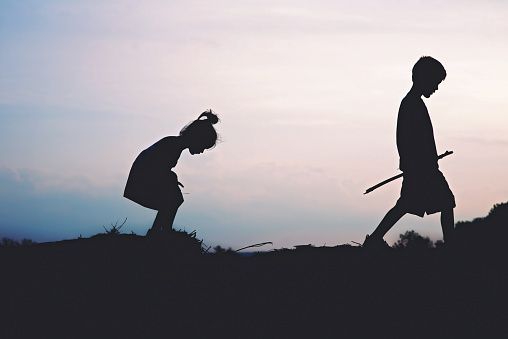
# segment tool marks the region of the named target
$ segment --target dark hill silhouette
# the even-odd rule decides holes
[[[506,242],[508,238],[508,202],[495,204],[487,216],[475,219],[471,221],[461,221],[456,224],[456,231],[459,245],[465,248],[474,248],[482,250],[500,250],[504,251],[507,246]]]
[[[506,240],[507,202],[495,206],[486,217],[456,224],[463,240],[461,247],[428,248],[424,251],[390,251],[375,254],[356,246],[317,247],[306,245],[291,249],[280,249],[251,256],[234,255],[232,251],[219,250],[217,254],[202,254],[201,244],[193,235],[175,234],[173,238],[142,237],[130,234],[102,234],[89,238],[0,248],[2,319],[0,329],[1,338],[245,338],[380,338],[485,338],[502,337],[507,329],[508,273],[505,262],[508,246],[498,246],[496,251],[489,250],[493,244],[502,244]]]

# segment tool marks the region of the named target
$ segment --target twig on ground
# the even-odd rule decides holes
[[[255,247],[260,247],[268,244],[272,244],[273,246],[273,243],[271,242],[262,242],[264,243],[260,243],[247,246],[236,250],[236,252],[238,252],[245,249]]]

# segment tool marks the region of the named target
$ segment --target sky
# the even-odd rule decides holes
[[[493,204],[508,201],[508,116],[508,64],[508,3],[501,1],[274,1],[111,1],[18,1],[0,0],[0,236],[47,241],[93,235],[127,218],[123,231],[145,234],[156,213],[122,197],[130,167],[137,154],[164,136],[177,135],[181,128],[211,107],[222,120],[216,127],[222,139],[216,147],[194,157],[185,150],[175,170],[184,186],[185,202],[178,211],[174,228],[195,231],[206,244],[237,248],[270,240],[275,248],[304,244],[335,246],[353,241],[362,242],[399,198],[400,180],[364,196],[365,189],[399,172],[395,135],[397,113],[400,102],[411,86],[411,68],[421,55],[430,55],[441,61],[449,74],[437,92],[425,101],[432,118],[438,151],[454,150],[454,154],[439,163],[456,197],[456,220],[467,220],[486,215]],[[384,238],[392,244],[403,231],[411,229],[435,239],[442,238],[438,214],[420,218],[407,215]]]

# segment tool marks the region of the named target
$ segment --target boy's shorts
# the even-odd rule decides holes
[[[453,209],[456,205],[454,196],[442,172],[437,169],[426,173],[404,173],[400,197],[396,203],[408,213],[422,217],[427,213],[428,215],[445,210]]]

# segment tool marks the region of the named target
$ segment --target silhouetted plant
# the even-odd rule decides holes
[[[399,249],[426,249],[433,248],[434,244],[430,238],[421,236],[420,234],[413,230],[411,230],[399,235],[399,240],[395,243],[393,247]]]
[[[21,242],[21,246],[30,246],[35,244],[37,243],[29,239],[23,239]]]
[[[19,243],[16,241],[12,239],[4,237],[0,243],[0,247],[14,247],[19,246]]]
[[[35,244],[37,243],[29,239],[22,239],[21,242],[8,238],[4,237],[0,242],[0,247],[12,247],[25,246],[29,246]]]
[[[440,248],[444,247],[444,243],[445,244],[443,240],[437,240],[434,244],[435,248]]]
[[[508,235],[508,202],[496,204],[492,207],[487,216],[476,218],[471,221],[460,221],[456,223],[456,237],[460,245],[467,247],[480,247],[485,249],[489,248],[491,249],[505,247],[506,239]]]
[[[499,203],[495,204],[489,212],[488,216],[486,217],[493,219],[497,221],[501,221],[505,223],[508,221],[508,202],[503,202],[505,203]]]
[[[230,247],[226,249],[219,245],[218,245],[213,248],[215,253],[218,254],[236,254],[236,251],[235,251]]]
[[[161,232],[161,236],[160,239],[164,241],[169,241],[168,245],[173,247],[175,250],[184,252],[193,253],[204,253],[203,240],[198,239],[197,235],[195,230],[189,233],[187,231],[180,229],[177,230],[173,229],[168,232]]]
[[[104,225],[103,227],[108,235],[116,235],[120,234],[120,231],[121,229],[125,224],[127,220],[127,218],[125,218],[125,219],[119,226],[118,223],[118,219],[117,222],[115,224],[111,223],[110,226],[110,228],[108,230]]]

